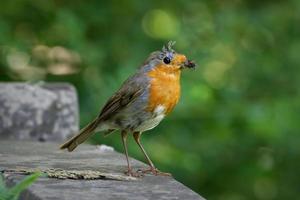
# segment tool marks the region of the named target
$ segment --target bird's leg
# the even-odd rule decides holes
[[[153,163],[147,154],[140,141],[141,132],[134,132],[133,135],[136,142],[140,148],[144,155],[150,167],[150,169],[142,170],[140,170],[144,173],[146,173],[150,172],[155,175],[171,176],[171,174],[169,173],[161,172],[156,168],[155,167]]]
[[[128,133],[125,131],[123,131],[121,132],[122,140],[125,152],[127,163],[127,171],[124,173],[127,174],[129,176],[137,177],[141,176],[137,173],[133,172],[130,164],[129,159],[127,145],[127,137]]]
[[[147,154],[145,150],[141,144],[140,141],[141,132],[134,132],[133,135],[136,142],[140,148],[144,155],[148,163],[151,168],[155,168],[154,164],[153,163]]]

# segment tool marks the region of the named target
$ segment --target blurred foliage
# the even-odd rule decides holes
[[[300,134],[300,75],[300,1],[296,0],[274,1],[243,0],[163,1],[148,1],[130,0],[124,1],[42,0],[12,0],[0,2],[0,81],[69,81],[77,87],[79,94],[82,126],[95,117],[106,100],[135,69],[140,65],[150,52],[161,48],[167,40],[176,40],[177,44],[175,48],[197,62],[199,66],[195,71],[185,71],[182,76],[182,98],[175,110],[156,128],[144,134],[142,141],[158,168],[173,173],[176,178],[208,199],[236,200],[255,199],[298,199],[300,192]],[[92,143],[104,143],[114,146],[118,151],[123,151],[119,136],[115,134],[106,139],[98,134],[92,139]],[[139,159],[144,159],[137,146],[130,140],[130,154]]]
[[[0,173],[0,200],[18,200],[21,193],[23,191],[39,178],[41,175],[41,173],[38,173],[38,172],[31,175],[27,176],[21,181],[14,186],[10,188],[8,188],[5,186],[5,182],[2,176],[4,174]]]

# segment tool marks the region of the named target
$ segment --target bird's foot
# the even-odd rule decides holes
[[[143,174],[139,172],[140,171],[135,172],[130,168],[128,169],[126,170],[128,171],[123,172],[128,176],[134,177],[138,178],[143,176]]]
[[[157,176],[172,176],[172,175],[171,173],[163,172],[159,171],[158,169],[154,167],[150,167],[149,169],[140,169],[136,172],[142,172],[140,173],[146,174],[150,173]]]

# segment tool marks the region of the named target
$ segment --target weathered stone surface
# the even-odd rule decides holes
[[[23,140],[55,141],[61,141],[66,139],[70,135],[78,131],[78,107],[76,90],[72,85],[63,83],[30,84],[22,83],[0,83],[0,138],[11,138]]]
[[[129,181],[105,180],[101,179],[97,180],[76,180],[66,179],[64,180],[52,178],[42,177],[21,195],[21,200],[50,200],[57,199],[72,200],[109,199],[113,200],[124,199],[138,200],[157,199],[183,199],[188,200],[197,199],[201,200],[203,198],[180,183],[175,180],[171,177],[157,176],[148,175],[136,180]],[[76,169],[77,170],[93,170],[118,175],[122,175],[126,167],[125,156],[114,151],[102,151],[94,146],[86,145],[82,145],[72,153],[70,153],[58,150],[58,144],[54,143],[45,143],[17,141],[0,141],[0,169],[5,170],[19,167],[36,168],[58,168],[66,170]],[[21,180],[25,176],[17,174],[6,174],[6,180],[7,184],[12,185]],[[140,168],[145,168],[146,165],[133,159],[130,159],[135,169]]]
[[[124,174],[119,175],[119,174],[103,172],[98,170],[69,170],[57,168],[34,168],[19,167],[15,168],[4,169],[1,171],[5,174],[14,174],[29,175],[35,173],[39,173],[50,178],[64,179],[85,180],[107,179],[113,180],[126,181],[130,181],[137,180],[137,178],[136,177],[128,176]]]

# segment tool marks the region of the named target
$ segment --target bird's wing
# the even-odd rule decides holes
[[[144,89],[143,84],[139,84],[135,82],[133,82],[129,80],[125,82],[122,86],[107,102],[102,109],[100,113],[97,118],[99,121],[106,120],[108,119],[119,111],[126,107],[130,104],[135,101],[135,99],[141,95],[143,93]]]

